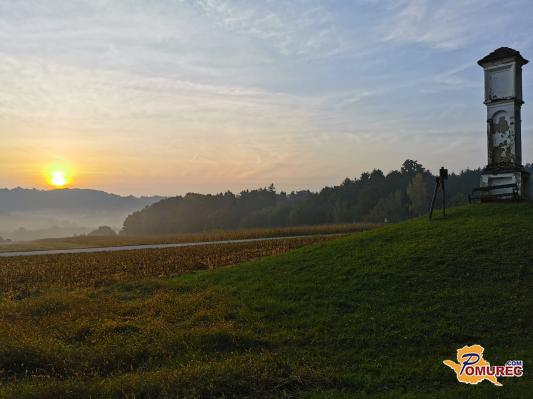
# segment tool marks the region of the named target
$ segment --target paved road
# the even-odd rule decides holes
[[[120,246],[102,247],[67,249],[40,250],[26,251],[0,252],[0,257],[32,256],[43,255],[69,254],[122,251],[146,249],[158,249],[182,247],[202,246],[207,245],[224,244],[243,243],[261,241],[269,241],[285,239],[292,239],[314,237],[322,237],[346,235],[346,233],[335,233],[331,234],[305,235],[278,237],[257,238],[247,239],[221,240],[217,241],[188,242],[182,243],[160,244],[150,244],[134,245]]]

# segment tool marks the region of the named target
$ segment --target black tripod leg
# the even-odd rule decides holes
[[[443,209],[443,216],[446,216],[446,203],[445,186],[444,181],[440,184],[442,184],[442,191],[443,199],[442,197]]]
[[[431,203],[430,211],[429,215],[429,219],[433,218],[432,217],[433,212],[436,198],[440,182],[439,183],[439,178],[437,178],[434,192]]]

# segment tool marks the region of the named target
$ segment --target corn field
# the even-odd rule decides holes
[[[94,288],[107,284],[145,278],[167,278],[190,272],[217,268],[266,256],[281,254],[296,248],[334,238],[317,236],[315,237],[293,238],[265,241],[225,244],[216,244],[186,247],[159,249],[146,249],[127,251],[31,256],[6,258],[0,258],[0,291],[3,297],[20,299],[50,288]]]

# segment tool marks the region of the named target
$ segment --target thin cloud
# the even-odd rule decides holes
[[[269,43],[284,56],[302,56],[311,54],[315,57],[325,57],[339,52],[343,45],[342,33],[336,28],[333,15],[317,1],[297,1],[292,3],[280,2],[249,2],[245,1],[231,2],[224,0],[199,0],[197,3],[205,13],[220,25],[231,31],[257,38]]]
[[[393,8],[391,13],[383,25],[385,35],[384,40],[405,43],[420,43],[439,49],[451,50],[463,47],[481,35],[488,37],[493,37],[494,33],[507,26],[512,25],[513,9],[519,10],[521,1],[511,0],[505,3],[506,12],[496,12],[501,8],[502,2],[494,0],[473,0],[467,1],[443,0],[438,2],[429,0],[405,0]]]

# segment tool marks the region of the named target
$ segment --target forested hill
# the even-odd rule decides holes
[[[363,173],[359,178],[351,179],[347,178],[338,186],[323,188],[320,192],[302,191],[287,193],[277,193],[273,185],[267,188],[244,191],[237,195],[229,192],[213,195],[189,194],[163,200],[130,215],[125,220],[122,233],[127,234],[159,234],[193,232],[215,229],[234,229],[246,227],[269,227],[370,221],[377,222],[394,222],[416,216],[426,212],[433,193],[435,182],[434,176],[416,161],[406,160],[399,170],[390,171],[386,176],[380,169]],[[458,174],[451,173],[446,183],[447,197],[450,206],[463,204],[467,202],[469,192],[479,185],[480,169],[462,171]],[[532,164],[527,164],[527,169],[533,170]]]

